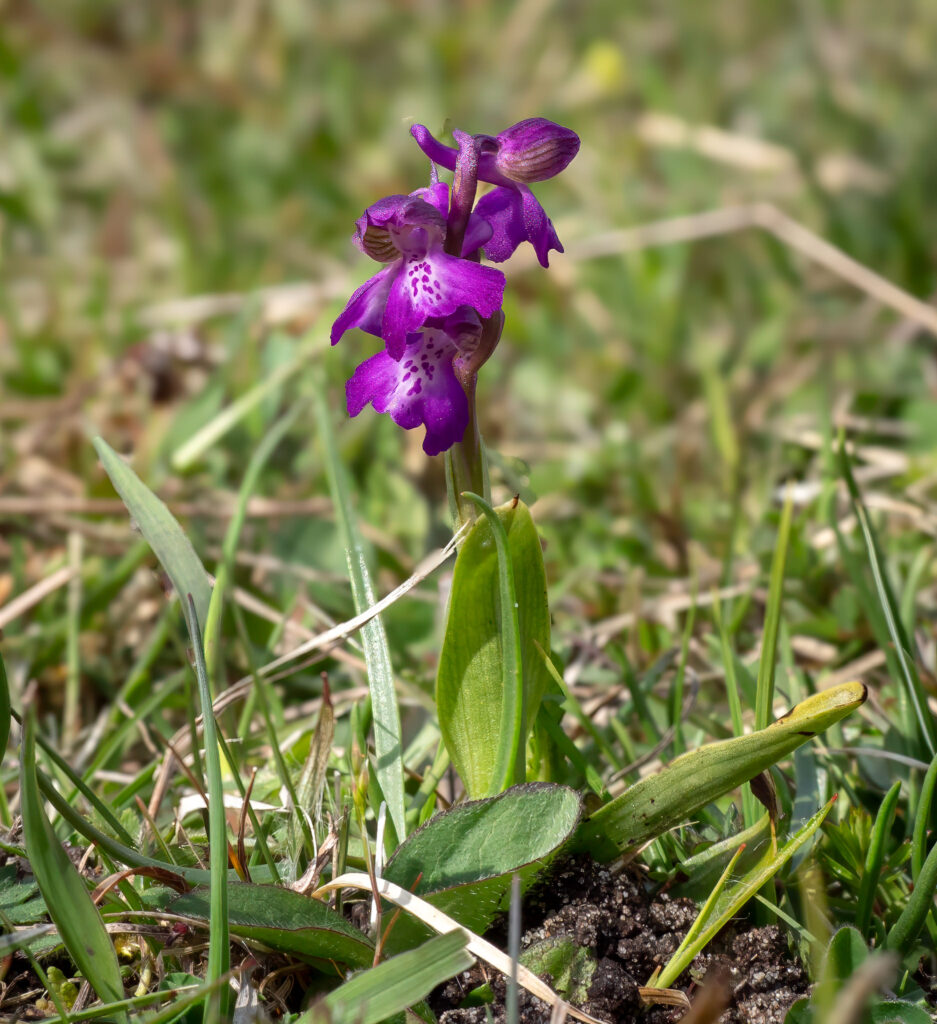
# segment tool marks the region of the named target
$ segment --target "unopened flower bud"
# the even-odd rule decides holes
[[[499,147],[495,160],[497,169],[508,178],[523,184],[544,180],[557,175],[567,167],[579,150],[580,142],[578,135],[569,129],[543,118],[530,118],[515,124],[497,136]]]

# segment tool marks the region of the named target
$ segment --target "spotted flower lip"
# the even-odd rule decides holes
[[[384,349],[360,364],[346,385],[347,411],[354,418],[370,403],[377,412],[389,414],[395,423],[406,430],[424,426],[426,431],[422,449],[429,455],[440,454],[462,439],[469,421],[468,399],[453,369],[453,361],[461,352],[470,351],[481,335],[482,325],[477,313],[469,306],[461,306],[445,319],[432,319],[422,330],[408,335],[402,357],[397,361]]]
[[[332,327],[331,340],[334,345],[349,328],[356,327],[383,338],[391,360],[402,360],[411,334],[420,330],[427,321],[447,317],[462,305],[472,308],[483,318],[491,317],[501,306],[505,280],[501,271],[444,252],[449,187],[441,182],[410,194],[387,197],[367,209],[356,224],[355,244],[373,259],[389,264],[357,289]],[[473,253],[492,237],[493,228],[483,217],[472,215],[466,233],[462,253]]]
[[[496,136],[475,136],[479,140],[478,179],[499,186],[479,200],[475,212],[489,222],[493,235],[483,247],[486,256],[494,262],[502,262],[509,258],[522,242],[530,241],[542,266],[548,266],[550,250],[562,252],[563,248],[549,218],[526,184],[552,177],[564,170],[579,151],[580,140],[575,132],[544,118],[531,118],[517,123]],[[424,125],[411,127],[411,133],[423,152],[435,163],[450,170],[455,168],[458,150],[436,140]]]

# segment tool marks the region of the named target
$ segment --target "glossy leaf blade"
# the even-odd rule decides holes
[[[773,765],[798,747],[853,711],[865,701],[868,692],[862,683],[844,684],[811,696],[766,728],[745,736],[705,745],[678,758],[659,773],[642,780],[593,814],[582,830],[583,840],[596,857],[612,859],[620,850],[639,845],[688,819],[697,810]]]
[[[186,594],[192,594],[200,627],[205,625],[212,590],[209,578],[193,547],[180,526],[164,503],[150,491],[134,472],[102,438],[98,437],[93,442],[101,462],[113,485],[172,582],[182,602],[186,602]]]
[[[504,687],[504,661],[498,553],[492,529],[486,518],[480,518],[465,538],[456,560],[445,635],[437,674],[436,701],[443,740],[471,798],[483,797],[490,792],[498,771],[498,746],[494,738],[499,737],[506,710]],[[505,531],[512,565],[519,626],[526,726],[533,722],[549,678],[537,646],[546,651],[550,650],[550,622],[542,548],[529,509],[521,502],[511,502],[496,509]],[[526,741],[526,731],[520,738],[521,749]]]
[[[414,950],[394,957],[369,970],[362,972],[327,995],[320,1005],[301,1017],[297,1024],[375,1024],[419,1002],[437,985],[472,966],[474,959],[466,949],[468,935],[461,931],[454,931],[433,938]]]
[[[84,883],[54,833],[45,815],[36,774],[35,718],[31,711],[25,716],[20,775],[24,843],[29,861],[50,915],[69,954],[102,1001],[115,1003],[125,997],[116,953],[99,914]],[[116,1019],[123,1021],[128,1018],[122,1012]]]

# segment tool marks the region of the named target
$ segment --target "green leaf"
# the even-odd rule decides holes
[[[475,960],[465,948],[469,937],[463,931],[455,931],[432,938],[415,950],[401,954],[357,975],[327,995],[320,1004],[301,1017],[298,1024],[375,1024],[417,1003],[439,984],[472,966]]]
[[[580,797],[570,788],[543,783],[532,783],[511,788],[498,797],[464,804],[435,816],[401,845],[387,864],[383,877],[417,894],[476,933],[483,934],[496,915],[507,908],[512,873],[519,873],[523,885],[528,885],[572,835],[580,816]],[[410,917],[400,917],[388,935],[387,944],[392,949],[406,948],[429,931]]]
[[[912,842],[912,880],[916,882],[924,863],[927,854],[928,828],[932,816],[937,785],[937,754],[932,759],[921,785],[919,797],[914,819]]]
[[[835,933],[828,946],[819,984],[828,987],[833,992],[838,991],[869,957],[869,950],[861,933],[853,926],[845,926]]]
[[[505,704],[515,698],[504,692],[505,675],[499,562],[495,538],[487,517],[477,520],[461,546],[455,565],[445,635],[437,673],[436,698],[441,732],[454,764],[471,798],[486,796],[497,782],[499,749],[493,738],[500,736],[507,710]],[[524,727],[518,744],[523,748],[528,727],[533,723],[549,677],[539,650],[550,650],[550,621],[541,543],[528,508],[521,502],[510,502],[495,510],[504,528],[513,571],[517,607],[523,677]]]
[[[884,569],[883,562],[873,527],[852,472],[845,445],[841,444],[839,452],[841,470],[849,491],[855,516],[859,524],[882,615],[891,644],[882,644],[883,650],[897,662],[899,681],[903,684],[907,699],[914,712],[915,720],[919,729],[919,740],[926,748],[931,758],[937,753],[937,725],[928,705],[927,696],[910,654],[911,646],[902,622],[899,608],[892,588]]]
[[[879,1000],[871,1005],[868,1009],[870,1024],[933,1024],[933,1017],[925,1009],[908,1002],[897,1000]]]
[[[116,953],[99,914],[82,879],[55,835],[45,815],[36,776],[35,714],[30,707],[24,719],[20,782],[24,844],[30,864],[52,920],[70,956],[102,1001],[115,1002],[125,997]],[[124,1012],[116,1017],[122,1021],[127,1019]]]
[[[695,957],[742,908],[780,869],[801,846],[810,839],[820,826],[832,806],[832,800],[819,811],[775,853],[769,849],[758,863],[735,884],[721,893],[705,907],[676,952],[655,982],[655,987],[666,988],[673,984]]]
[[[847,683],[809,697],[765,729],[740,737],[705,745],[678,758],[657,774],[643,779],[614,800],[594,813],[581,829],[581,840],[597,859],[612,859],[623,849],[636,846],[685,821],[700,808],[776,763],[799,746],[850,713],[865,701],[868,692],[862,683]]]
[[[237,882],[228,882],[228,917],[232,934],[260,942],[272,949],[297,956],[337,961],[358,966],[371,965],[375,949],[366,936],[323,902],[281,887]],[[201,887],[168,900],[163,910],[202,921],[210,919],[210,902],[208,889]]]
[[[406,837],[406,824],[402,736],[399,710],[387,637],[380,616],[376,616],[360,628],[367,670],[372,709],[376,768],[375,772],[398,843]],[[328,481],[344,546],[356,613],[361,614],[377,602],[367,562],[366,551],[350,496],[345,471],[336,445],[327,404],[319,384],[316,406],[319,433],[325,456]]]
[[[901,788],[901,781],[897,780],[882,800],[876,816],[862,874],[857,904],[855,923],[861,935],[866,935],[869,930],[877,888],[885,857],[887,844],[894,820]]]
[[[116,490],[169,577],[184,605],[187,594],[192,594],[200,627],[205,625],[212,590],[208,575],[184,532],[163,502],[145,486],[133,471],[103,439],[99,437],[92,441],[102,464]]]
[[[569,937],[553,936],[534,943],[522,952],[519,959],[524,966],[541,976],[548,974],[551,980],[551,986],[565,1001],[581,1004],[587,1001],[589,988],[597,965],[596,958],[592,951],[577,944]]]
[[[0,759],[6,750],[9,737],[11,718],[11,705],[8,681],[2,656],[0,656]]]
[[[908,955],[913,949],[917,938],[933,905],[934,895],[937,890],[937,845],[934,845],[927,857],[915,881],[913,890],[898,919],[888,933],[884,948],[896,951],[903,957]]]
[[[525,781],[525,757],[522,737],[526,737],[524,717],[523,667],[521,653],[519,614],[512,560],[508,547],[507,535],[500,517],[482,497],[466,491],[464,495],[474,502],[483,513],[490,528],[495,544],[498,575],[498,602],[500,609],[500,633],[502,680],[502,716],[499,727],[494,768],[487,796],[495,796],[513,784]]]
[[[202,636],[192,594],[186,594],[184,600],[185,617],[193,647],[200,704],[202,709],[209,812],[210,893],[209,948],[205,980],[210,987],[227,973],[230,967],[230,940],[228,924],[228,889],[226,878],[228,863],[228,838],[218,739],[206,666]],[[205,1003],[203,1021],[208,1024],[227,1016],[230,1001],[230,989],[214,988]]]

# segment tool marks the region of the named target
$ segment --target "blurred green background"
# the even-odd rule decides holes
[[[594,240],[605,232],[735,204],[765,199],[922,299],[934,292],[937,6],[803,0],[796,4],[693,3],[425,2],[8,2],[0,3],[0,485],[10,494],[110,495],[86,439],[101,431],[154,487],[175,498],[237,489],[245,459],[280,405],[309,399],[301,375],[261,404],[190,465],[172,464],[172,455],[219,411],[294,356],[304,331],[310,362],[325,366],[345,454],[358,482],[362,516],[385,536],[391,571],[404,572],[445,530],[442,472],[420,452],[421,430],[405,434],[369,410],[352,422],[341,421],[342,382],[375,341],[355,333],[327,353],[327,327],[347,294],[373,269],[348,243],[354,220],[373,200],[425,184],[429,168],[407,133],[412,122],[493,134],[524,117],[542,114],[578,131],[583,149],[566,173],[536,189],[568,250],[546,273],[526,260],[509,275],[504,341],[479,382],[483,431],[494,452],[499,495],[535,495],[559,614],[580,621],[630,606],[644,579],[698,576],[704,586],[733,575],[733,559],[771,556],[775,490],[785,479],[823,478],[822,439],[843,425],[855,441],[900,449],[900,469],[887,486],[914,486],[926,513],[934,464],[934,339],[758,231],[592,258]],[[261,493],[299,499],[323,493],[310,416],[268,470]],[[289,313],[272,316],[250,292],[296,284]],[[153,305],[216,293],[236,294],[203,314]],[[822,572],[823,548],[806,547],[805,579]],[[806,537],[825,524],[825,514],[797,525]]]

